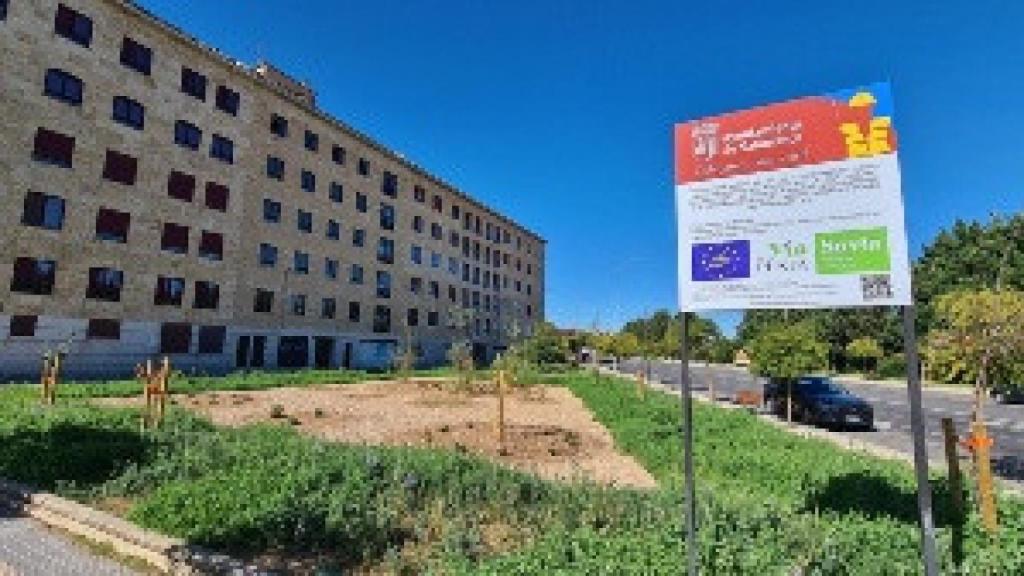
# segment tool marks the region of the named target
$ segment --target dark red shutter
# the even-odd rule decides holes
[[[10,336],[15,337],[31,337],[35,335],[36,326],[38,317],[34,315],[19,315],[10,317]]]
[[[228,202],[229,190],[227,186],[222,185],[212,182],[208,182],[206,188],[206,207],[212,209],[222,211],[226,211]]]
[[[196,183],[194,176],[175,171],[170,174],[168,181],[168,194],[170,197],[185,201],[192,202]]]
[[[200,251],[201,254],[210,256],[215,255],[218,259],[223,257],[223,238],[222,234],[213,232],[203,231],[201,236]]]

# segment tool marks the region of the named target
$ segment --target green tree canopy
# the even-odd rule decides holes
[[[800,322],[780,326],[764,332],[751,342],[748,348],[751,358],[751,371],[759,375],[787,379],[793,379],[808,373],[824,369],[827,364],[828,346],[820,340],[813,323],[805,320]]]

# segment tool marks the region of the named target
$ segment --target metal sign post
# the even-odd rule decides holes
[[[907,365],[908,387],[908,394],[911,413],[911,425],[919,511],[919,525],[921,534],[922,556],[926,576],[938,576],[939,572],[932,507],[931,491],[928,478],[928,461],[925,440],[926,436],[922,405],[922,394],[915,324],[916,314],[914,305],[903,307],[904,339]]]
[[[685,544],[688,566],[688,575],[693,576],[698,575],[699,555],[699,549],[696,537],[696,514],[695,483],[693,465],[692,387],[689,365],[689,346],[687,337],[688,319],[689,313],[683,312],[681,316],[681,343],[680,347],[681,365],[681,402],[683,425],[683,466],[685,490],[684,519],[686,533]]]

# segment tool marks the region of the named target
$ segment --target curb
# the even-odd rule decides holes
[[[187,544],[184,540],[164,536],[142,528],[113,515],[53,494],[35,491],[24,485],[0,479],[0,502],[6,503],[13,509],[48,526],[102,545],[110,545],[117,555],[138,559],[163,572],[175,576],[189,576],[203,574],[255,574],[255,569],[227,556],[213,553],[202,548]]]

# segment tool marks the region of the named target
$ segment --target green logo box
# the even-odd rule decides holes
[[[889,272],[891,264],[887,228],[878,228],[847,230],[815,234],[815,269],[818,274],[829,275],[848,274],[866,272]]]

